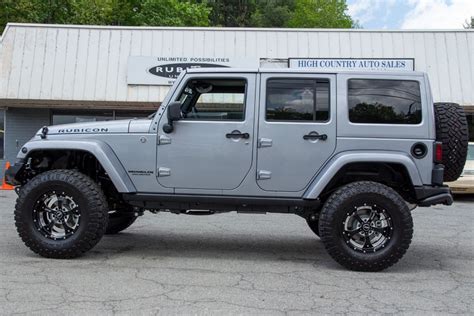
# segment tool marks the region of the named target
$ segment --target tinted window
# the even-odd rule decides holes
[[[181,109],[186,120],[244,120],[246,80],[240,79],[197,79],[189,81],[178,99],[182,104]]]
[[[415,81],[399,80],[350,79],[348,86],[348,95],[349,117],[350,121],[355,123],[416,124],[421,123],[421,100],[419,83]]]
[[[270,121],[327,121],[329,118],[329,79],[268,79],[267,84],[266,113],[266,119]]]

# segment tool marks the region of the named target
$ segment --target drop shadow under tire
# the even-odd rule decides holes
[[[319,220],[316,220],[308,219],[306,220],[309,227],[314,234],[319,237],[320,236],[319,229]]]
[[[132,225],[136,220],[137,218],[133,213],[129,214],[125,214],[117,212],[109,212],[109,219],[107,227],[105,234],[108,235],[118,234],[120,232],[126,229]]]

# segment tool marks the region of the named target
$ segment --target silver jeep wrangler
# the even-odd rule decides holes
[[[104,234],[114,234],[126,229],[145,211],[195,215],[235,211],[249,213],[294,213],[304,218],[314,233],[320,237],[330,255],[345,268],[362,271],[383,270],[398,261],[408,249],[413,233],[412,211],[416,206],[449,205],[453,202],[450,190],[443,182],[458,179],[466,160],[468,135],[466,118],[461,106],[451,103],[434,104],[427,75],[416,72],[384,73],[340,72],[319,73],[287,69],[270,70],[214,69],[190,69],[181,74],[156,113],[147,119],[84,123],[44,127],[20,150],[15,165],[6,172],[7,183],[15,186],[18,194],[15,210],[15,222],[20,237],[31,250],[48,258],[74,258],[94,247]]]

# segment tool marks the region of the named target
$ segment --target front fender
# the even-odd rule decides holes
[[[136,192],[136,189],[122,164],[110,146],[103,141],[90,139],[86,140],[47,140],[30,141],[22,147],[27,149],[26,153],[20,151],[17,157],[19,159],[24,159],[33,152],[41,150],[80,150],[88,152],[96,157],[99,162],[107,173],[118,191],[121,193],[131,193]]]
[[[303,196],[304,199],[316,199],[341,168],[351,163],[366,162],[373,162],[396,163],[403,165],[407,170],[412,182],[414,186],[419,186],[423,185],[422,179],[414,162],[408,155],[402,152],[383,152],[379,151],[369,152],[350,151],[346,152],[342,152],[334,156],[325,166],[313,181]]]

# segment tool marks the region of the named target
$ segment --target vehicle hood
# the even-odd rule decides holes
[[[88,122],[67,124],[48,126],[47,129],[47,135],[54,135],[77,134],[99,134],[122,133],[128,133],[129,129],[130,119],[126,120],[102,121],[92,122]],[[37,135],[41,135],[43,131],[42,127],[37,133]]]

